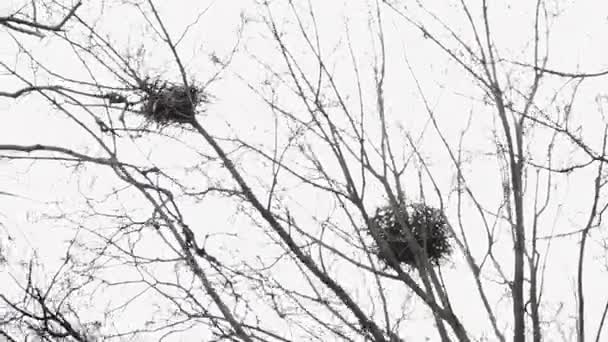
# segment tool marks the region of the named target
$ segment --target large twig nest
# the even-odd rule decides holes
[[[386,242],[398,261],[416,267],[416,260],[414,252],[413,241],[408,239],[409,234],[422,249],[421,256],[427,258],[431,265],[437,265],[451,254],[452,250],[447,221],[442,211],[422,203],[416,203],[408,205],[400,205],[401,216],[407,220],[403,226],[395,212],[394,207],[389,205],[378,209],[372,220],[375,225],[379,230],[380,236]],[[385,264],[390,265],[389,257],[380,251],[378,244],[374,251]]]
[[[195,116],[197,107],[205,98],[202,90],[192,85],[187,87],[182,84],[175,84],[167,82],[156,81],[146,82],[142,87],[144,94],[142,103],[141,112],[146,118],[150,122],[156,123],[160,126],[166,126],[172,124],[178,124],[193,123]]]

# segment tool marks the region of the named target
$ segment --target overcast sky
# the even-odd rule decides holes
[[[387,67],[385,102],[390,135],[402,155],[412,153],[405,136],[414,137],[446,200],[446,213],[451,222],[456,222],[455,174],[450,157],[429,120],[415,77],[428,101],[449,144],[457,147],[464,128],[470,127],[463,139],[465,170],[470,185],[487,210],[496,210],[502,198],[501,178],[493,139],[498,126],[493,107],[485,103],[477,83],[428,39],[386,6],[382,10]],[[217,136],[226,139],[237,137],[254,145],[271,148],[276,138],[285,143],[290,132],[288,124],[276,125],[274,114],[251,88],[270,95],[274,89],[282,105],[301,110],[286,87],[263,64],[280,74],[286,70],[279,50],[262,18],[269,14],[253,0],[193,1],[157,1],[158,10],[170,35],[176,39],[187,29],[177,48],[190,78],[202,85],[220,69],[211,56],[226,60],[235,46],[239,46],[228,68],[209,86],[210,102],[199,114],[199,120]],[[61,262],[66,243],[83,226],[113,230],[111,218],[84,215],[93,207],[103,211],[124,210],[143,220],[152,213],[143,198],[130,190],[106,196],[125,185],[108,169],[55,162],[6,160],[0,153],[0,254],[9,261],[0,267],[0,292],[16,293],[15,280],[23,281],[22,261],[38,256],[41,280],[53,273]],[[369,137],[377,139],[379,130],[374,124],[373,65],[379,42],[373,24],[373,1],[313,1],[323,55],[350,107],[357,109],[360,103],[369,116]],[[571,72],[596,72],[608,69],[608,3],[592,0],[547,2],[549,69]],[[132,163],[157,165],[194,190],[217,183],[230,184],[229,175],[213,161],[202,165],[200,156],[212,152],[198,136],[169,129],[166,137],[153,135],[119,141],[120,157]],[[245,260],[278,252],[264,233],[247,233],[259,229],[239,203],[219,197],[201,203],[184,197],[180,203],[186,222],[197,227],[196,235],[222,234],[209,239],[209,249],[225,260]],[[144,62],[140,71],[178,82],[181,78],[172,53],[136,8],[116,1],[87,2],[78,14],[92,22],[123,54],[139,52]],[[78,127],[38,95],[14,99],[0,97],[0,144],[44,144],[64,146],[98,157],[104,152]],[[34,68],[16,42],[58,74],[89,81],[91,72],[99,83],[120,87],[117,79],[89,56],[79,56],[63,41],[51,35],[41,39],[10,32],[4,27],[0,33],[0,61],[40,85],[57,82],[56,78]],[[490,20],[505,76],[501,81],[526,91],[531,78],[512,62],[532,63],[533,3],[522,1],[492,1]],[[574,322],[578,235],[541,241],[541,258],[549,260],[544,279],[545,317],[572,329]],[[573,232],[583,227],[589,214],[595,167],[560,176],[551,187],[551,201],[541,223],[540,236]],[[485,314],[461,252],[442,268],[454,307],[473,337],[491,336],[491,326],[478,318]],[[583,81],[577,95],[571,126],[597,151],[601,150],[607,84],[605,77]],[[587,315],[590,332],[593,336],[606,301],[605,286],[608,282],[605,226],[594,229],[586,260]],[[286,182],[284,199],[303,222],[314,223],[313,217],[328,216],[335,208],[332,200],[311,189]],[[403,303],[412,316],[399,333],[409,341],[420,341],[421,334],[437,341],[429,311],[406,290],[394,287],[396,312]],[[287,6],[274,0],[272,12],[294,55],[312,75],[318,63],[297,31],[297,23]],[[537,105],[550,113],[563,109],[576,82],[550,76],[543,80]],[[424,4],[468,43],[473,43],[467,22],[456,1]],[[511,325],[508,295],[495,273],[485,274],[491,301],[505,326]],[[483,227],[470,202],[463,219],[475,257],[483,258],[486,246]],[[247,170],[248,180],[262,192],[272,170],[257,158],[238,154],[240,168]],[[512,272],[512,240],[505,222],[497,225],[499,239],[496,252],[508,274]],[[586,161],[566,140],[558,140],[554,161],[556,167]],[[540,161],[552,134],[538,129],[529,135],[528,155]],[[527,169],[526,221],[532,217],[534,188],[537,181],[544,184],[548,175]],[[420,201],[418,172],[414,169],[403,178],[409,200]],[[433,30],[442,28],[414,2],[405,4],[415,19],[426,21]],[[0,74],[0,91],[14,91],[25,85],[3,70]],[[94,300],[116,304],[138,290],[102,293]],[[365,293],[373,283],[364,276],[345,283],[355,294]],[[297,268],[282,267],[281,280],[296,287],[302,279]],[[381,188],[373,188],[366,203],[371,212],[386,201]],[[151,239],[141,245],[142,253],[168,255],[172,252],[159,249],[162,242]],[[360,69],[363,95],[359,97],[349,49],[353,51]],[[161,300],[151,294],[130,309],[144,312]],[[12,0],[0,5],[0,16],[10,13],[24,3]],[[331,270],[339,277],[349,277],[351,269],[336,261]],[[422,185],[431,204],[440,204],[428,179]],[[85,39],[86,33],[77,25],[75,31],[66,31],[76,40]],[[558,339],[557,327],[549,324],[546,340]],[[117,322],[116,327],[136,326],[141,315],[128,322]],[[103,276],[121,280],[121,272],[110,272]],[[92,117],[80,110],[84,123],[94,122]],[[126,117],[127,123],[136,124],[138,117]],[[346,224],[346,217],[336,217],[336,221]],[[101,314],[91,307],[91,317]],[[305,11],[308,4],[295,2]],[[331,174],[338,168],[328,164]],[[444,32],[440,39],[451,38]]]

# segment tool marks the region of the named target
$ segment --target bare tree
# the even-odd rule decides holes
[[[32,335],[41,340],[76,341],[190,338],[218,341],[399,341],[429,339],[447,341],[568,339],[564,329],[573,328],[579,341],[601,337],[607,306],[589,308],[590,270],[599,261],[588,256],[606,249],[602,221],[608,203],[604,197],[607,127],[603,111],[607,103],[599,88],[606,71],[566,71],[550,65],[562,52],[550,50],[552,28],[569,15],[560,2],[539,1],[518,6],[505,3],[404,4],[397,1],[362,1],[334,7],[315,2],[243,2],[243,13],[234,13],[235,31],[224,33],[231,41],[217,52],[199,40],[221,23],[213,18],[219,5],[168,4],[150,1],[106,1],[95,4],[34,1],[0,18],[17,56],[0,62],[5,74],[0,97],[41,103],[50,115],[18,113],[25,121],[60,134],[0,142],[0,159],[11,169],[37,175],[30,165],[56,172],[76,180],[34,224],[67,227],[55,233],[66,243],[56,262],[38,258],[20,265],[11,259],[12,291],[0,292],[0,334],[11,341]],[[133,18],[132,32],[114,31],[116,15]],[[525,13],[516,32],[509,24],[514,13]],[[573,281],[570,289],[554,282],[561,277]],[[572,259],[570,273],[562,276],[560,267]],[[44,42],[23,38],[31,35],[45,38]],[[60,60],[47,56],[51,47]],[[41,7],[49,17],[41,20]]]

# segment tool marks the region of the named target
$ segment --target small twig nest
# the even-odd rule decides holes
[[[193,122],[196,114],[196,108],[205,98],[202,90],[194,86],[187,87],[182,84],[176,84],[158,81],[147,82],[141,86],[144,93],[142,104],[141,112],[149,122],[153,122],[161,126],[166,126],[172,124],[184,124]]]
[[[408,240],[408,230],[412,234],[414,239],[422,249],[422,255],[426,256],[431,265],[437,265],[451,254],[452,250],[449,234],[447,221],[441,210],[434,208],[422,203],[402,205],[398,208],[407,220],[405,227],[400,224],[398,217],[394,211],[394,207],[389,205],[378,209],[372,220],[379,229],[380,237],[385,240],[399,262],[416,267],[416,260],[412,246]],[[386,265],[390,265],[389,257],[380,251],[379,245],[373,251]]]

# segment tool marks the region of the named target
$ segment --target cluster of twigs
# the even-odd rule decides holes
[[[160,126],[166,126],[172,124],[185,124],[194,122],[197,107],[205,98],[202,90],[197,87],[192,85],[186,86],[182,84],[171,83],[164,81],[157,80],[144,82],[141,86],[141,90],[143,91],[142,104],[140,112],[150,122],[156,123]]]
[[[395,212],[394,207],[390,205],[378,209],[372,219],[380,234],[380,238],[384,239],[398,261],[411,266],[417,266],[414,240],[423,252],[419,253],[419,257],[425,257],[432,265],[436,265],[451,254],[452,250],[450,241],[447,221],[442,211],[422,203],[407,205],[403,204],[398,207],[399,212]],[[389,258],[386,254],[381,252],[379,245],[375,250],[379,258],[390,266]]]

